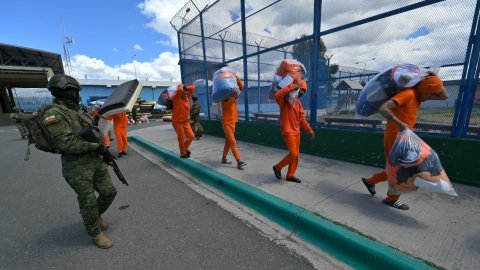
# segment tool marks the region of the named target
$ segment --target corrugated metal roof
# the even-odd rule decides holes
[[[346,80],[342,80],[334,90],[349,90],[349,89],[358,91],[363,90],[363,87],[359,82],[355,81]]]
[[[64,74],[62,59],[60,54],[29,48],[0,43],[0,66],[11,66],[34,67],[38,67],[51,68],[54,74]]]

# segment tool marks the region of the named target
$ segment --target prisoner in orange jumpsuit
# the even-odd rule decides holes
[[[189,158],[191,153],[188,149],[195,136],[188,121],[190,111],[189,100],[191,96],[195,90],[195,86],[184,87],[181,83],[178,87],[177,93],[172,97],[172,102],[173,106],[172,111],[172,124],[177,134],[178,144],[179,142],[180,156],[182,158]]]
[[[444,100],[449,98],[448,94],[443,86],[441,79],[433,72],[429,71],[429,76],[413,87],[404,89],[389,100],[379,109],[379,113],[387,119],[387,125],[384,137],[384,150],[386,161],[395,142],[398,133],[408,128],[412,130],[417,118],[417,112],[422,102],[429,100]],[[381,172],[376,174],[369,178],[361,178],[363,182],[372,196],[376,195],[375,184],[389,180],[385,169]],[[382,201],[386,204],[398,209],[405,210],[409,210],[408,206],[399,200],[400,195],[391,195],[387,191],[387,197]]]
[[[117,138],[117,145],[118,151],[119,153],[118,158],[122,158],[122,155],[127,155],[126,151],[125,150],[127,146],[127,131],[126,127],[129,123],[127,118],[126,113],[119,113],[103,118],[107,120],[112,120],[113,118],[114,131]]]
[[[244,86],[240,79],[237,76],[237,83],[240,89],[239,90],[234,88],[232,90],[232,96],[227,100],[221,101],[222,111],[222,126],[226,136],[224,150],[222,159],[222,163],[230,164],[233,162],[227,161],[227,155],[231,148],[232,153],[237,161],[237,167],[240,168],[248,164],[240,160],[241,156],[237,150],[235,137],[234,137],[236,122],[238,122],[237,111],[237,98],[243,90]]]
[[[307,88],[305,81],[302,81],[300,85],[296,84],[291,84],[276,93],[275,98],[280,108],[281,131],[288,149],[289,154],[276,165],[272,167],[275,175],[278,179],[281,179],[281,172],[282,168],[288,165],[288,169],[286,177],[286,180],[298,183],[302,181],[294,176],[295,173],[298,166],[299,158],[300,134],[300,124],[313,140],[315,136],[313,132],[305,118],[305,114],[301,102],[297,99],[294,107],[284,97],[291,91],[300,88],[298,96],[300,98],[305,93]]]
[[[109,147],[109,144],[110,140],[108,134],[108,132],[105,136],[105,143],[104,145],[108,147]],[[93,118],[95,119],[96,116],[99,111],[99,109],[96,109],[93,113]]]

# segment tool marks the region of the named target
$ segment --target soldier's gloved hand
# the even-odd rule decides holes
[[[104,161],[107,165],[112,166],[113,166],[113,162],[111,162],[107,154],[105,154],[107,153],[103,154],[103,163]],[[115,158],[114,160],[116,160]]]
[[[103,144],[99,144],[98,148],[95,151],[96,153],[100,155],[104,155],[107,150],[107,147]]]

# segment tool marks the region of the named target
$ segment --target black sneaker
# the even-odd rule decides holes
[[[237,168],[240,168],[248,164],[246,163],[248,162],[240,161],[239,161],[237,165]]]
[[[126,155],[128,154],[124,151],[123,150],[122,155]]]
[[[286,178],[286,181],[296,182],[297,183],[301,183],[301,180],[297,178],[294,176],[290,178]]]
[[[278,171],[276,168],[276,166],[273,166],[273,170],[276,178],[279,179],[281,179],[282,178],[281,173],[281,171]]]
[[[190,157],[191,151],[187,150],[186,151],[188,156]]]
[[[118,158],[121,158],[122,157],[122,153],[119,153],[118,156]]]
[[[384,203],[395,208],[402,210],[408,210],[409,208],[409,206],[403,203],[403,202],[399,200],[393,202],[389,202],[385,200],[387,199],[383,199],[383,203]]]
[[[372,196],[375,196],[376,192],[375,187],[374,185],[371,185],[367,183],[365,178],[362,178],[362,181],[367,188],[369,192]]]
[[[183,158],[187,158],[191,157],[187,154],[183,156],[180,157]]]

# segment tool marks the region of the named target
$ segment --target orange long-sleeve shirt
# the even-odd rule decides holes
[[[417,112],[421,104],[416,93],[414,88],[410,88],[402,90],[398,93],[391,99],[395,101],[398,105],[396,108],[392,109],[393,113],[398,120],[406,124],[413,130],[417,117]],[[386,137],[396,137],[399,132],[398,126],[391,121],[387,121],[387,124],[385,134]]]
[[[104,119],[109,120],[113,120],[114,122],[114,127],[124,127],[128,125],[129,124],[128,119],[126,115],[126,113],[118,113],[104,118]],[[93,114],[93,119],[96,116],[99,110],[95,110]]]
[[[222,110],[222,124],[239,122],[238,121],[237,108],[237,99],[233,97],[228,98],[230,99],[221,102]],[[243,91],[244,86],[240,79],[237,76],[237,83],[240,89],[240,91]]]
[[[114,127],[115,128],[120,127],[124,127],[128,125],[129,124],[128,119],[126,115],[126,113],[118,113],[113,115]]]
[[[186,87],[188,91],[188,95],[186,99],[182,99],[183,91],[183,86],[181,83],[178,87],[177,93],[172,97],[173,108],[172,111],[172,121],[175,122],[186,122],[190,117],[189,118],[190,111],[189,100],[191,96],[194,92],[195,90],[195,86],[190,86]]]
[[[300,134],[300,124],[307,133],[312,134],[313,132],[305,118],[305,114],[302,106],[300,101],[297,100],[294,107],[287,101],[285,100],[285,96],[291,91],[295,89],[295,84],[291,84],[276,93],[275,96],[276,101],[280,108],[281,131],[284,133],[289,133]]]

